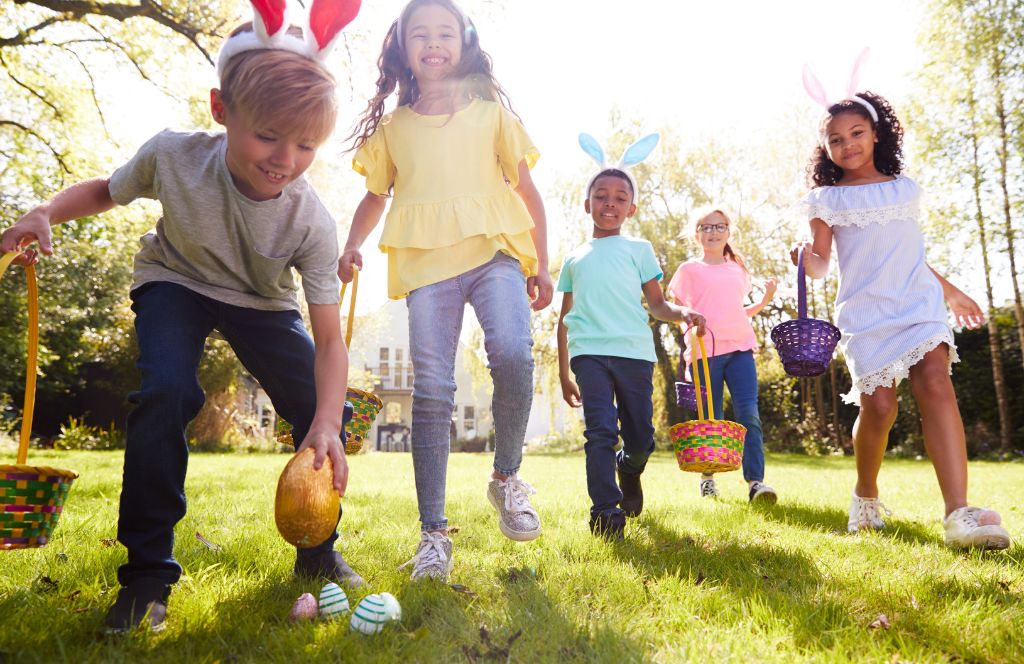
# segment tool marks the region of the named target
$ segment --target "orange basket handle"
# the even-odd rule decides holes
[[[708,411],[712,411],[711,405],[713,402],[712,390],[710,382],[710,374],[703,337],[697,336],[695,332],[691,332],[691,348],[699,349],[699,359],[704,369],[703,373],[704,381],[701,380],[701,371],[692,371],[696,395],[697,409],[698,420],[708,420],[712,419],[713,411],[710,416]],[[705,403],[702,397],[701,382],[705,383],[708,403]]]
[[[352,293],[347,320],[346,321],[345,344],[349,349],[353,330],[354,316],[359,276],[359,268],[353,265]],[[348,284],[343,283],[340,293],[341,304],[343,304],[345,294]]]
[[[17,464],[22,465],[26,463],[34,411],[38,354],[39,317],[38,302],[38,291],[34,266],[28,264],[25,268],[27,283],[27,298],[29,325],[28,333],[26,375],[24,402],[17,457]],[[6,253],[0,260],[0,279],[15,258],[20,255],[20,251]]]

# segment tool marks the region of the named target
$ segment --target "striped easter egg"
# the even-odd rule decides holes
[[[319,611],[321,616],[328,618],[333,618],[349,610],[349,601],[344,590],[335,583],[331,582],[324,586],[319,595]]]
[[[397,599],[390,593],[385,592],[379,594],[384,604],[384,612],[386,620],[401,620],[401,608]]]
[[[350,620],[350,629],[366,635],[371,635],[379,633],[387,620],[385,610],[385,603],[379,594],[370,594],[362,599],[356,606]]]

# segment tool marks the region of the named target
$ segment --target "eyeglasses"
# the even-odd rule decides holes
[[[728,230],[729,226],[726,224],[708,224],[698,226],[698,230],[703,233],[708,234],[714,232],[722,233]]]

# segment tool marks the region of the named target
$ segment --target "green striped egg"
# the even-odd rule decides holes
[[[390,593],[385,592],[379,594],[384,604],[384,612],[386,620],[401,620],[401,608],[397,599]]]
[[[331,582],[324,586],[319,595],[319,611],[322,617],[333,618],[349,610],[349,601],[345,592],[335,583]]]
[[[350,629],[366,635],[372,635],[380,632],[388,618],[385,609],[385,603],[379,594],[370,594],[363,598],[356,606],[350,620]]]

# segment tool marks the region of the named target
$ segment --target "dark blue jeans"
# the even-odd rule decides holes
[[[735,420],[747,428],[742,463],[743,476],[746,481],[764,481],[764,455],[762,429],[758,406],[758,385],[756,367],[752,351],[734,351],[709,358],[714,418],[723,419],[723,387],[727,384],[731,397]],[[695,366],[699,367],[701,377],[704,378],[703,365],[698,361]]]
[[[131,292],[139,350],[137,365],[141,373],[141,388],[128,396],[135,407],[129,415],[117,538],[128,550],[128,563],[118,569],[118,579],[123,586],[138,577],[156,577],[175,584],[183,570],[173,556],[174,526],[186,513],[185,483],[188,455],[185,428],[202,407],[205,398],[196,374],[208,334],[219,329],[247,370],[259,381],[279,415],[293,425],[293,436],[296,446],[304,439],[315,413],[314,346],[298,311],[261,311],[224,304],[176,284],[155,281]],[[338,532],[314,549],[332,550]],[[346,406],[346,421],[352,416]]]
[[[570,366],[575,375],[582,399],[585,423],[585,447],[588,490],[592,503],[591,516],[610,515],[622,512],[618,505],[623,497],[615,478],[616,464],[625,473],[638,475],[644,471],[648,458],[655,448],[654,438],[652,394],[653,362],[612,356],[580,355],[571,359]],[[617,455],[614,449],[621,434],[623,449]]]

